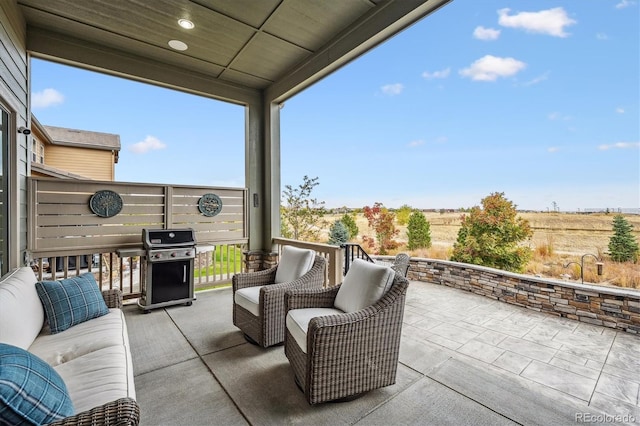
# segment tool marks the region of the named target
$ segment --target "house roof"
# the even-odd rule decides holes
[[[84,176],[82,176],[65,170],[48,165],[35,162],[31,162],[31,169],[32,173],[38,173],[45,176],[63,179],[91,179]]]
[[[444,0],[142,0],[135,1],[125,0],[17,0],[27,25],[27,48],[33,56],[43,58],[220,99],[243,104],[266,95],[267,100],[283,101],[354,59],[450,1]],[[196,26],[188,31],[178,25],[178,19],[190,19]],[[186,44],[187,50],[175,50],[168,45],[172,39]]]
[[[42,126],[51,140],[51,143],[55,145],[62,145],[114,151],[119,151],[121,147],[119,135],[115,134],[65,128],[45,125]]]

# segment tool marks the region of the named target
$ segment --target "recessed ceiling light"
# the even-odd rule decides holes
[[[169,46],[174,49],[179,51],[183,51],[188,49],[188,48],[187,44],[181,41],[177,40],[170,40],[168,43]]]
[[[189,29],[193,29],[195,26],[193,22],[187,19],[180,19],[179,18],[178,23],[182,28]]]

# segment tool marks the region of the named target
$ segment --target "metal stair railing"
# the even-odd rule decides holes
[[[372,263],[376,263],[368,254],[359,244],[351,243],[346,243],[341,245],[341,248],[344,249],[344,269],[343,274],[346,275],[349,269],[350,265],[354,259],[362,259]]]

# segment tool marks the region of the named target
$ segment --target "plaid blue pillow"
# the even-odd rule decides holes
[[[0,424],[16,425],[21,424],[47,424],[64,418],[74,414],[74,409],[65,384],[57,372],[44,361],[32,354],[20,348],[0,342]]]
[[[92,273],[87,273],[75,277],[56,281],[42,281],[36,283],[36,290],[43,305],[52,334],[56,334],[84,321],[104,315],[109,312],[101,292]]]

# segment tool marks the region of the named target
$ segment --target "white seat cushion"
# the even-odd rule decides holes
[[[359,259],[355,259],[351,265],[336,296],[334,303],[335,307],[345,312],[354,312],[369,306],[378,301],[390,287],[395,277],[395,272],[389,267],[372,263]]]
[[[307,351],[307,334],[309,323],[315,317],[339,314],[343,313],[341,310],[333,308],[306,308],[302,309],[295,309],[289,311],[286,317],[286,326],[298,345],[305,354]]]
[[[234,298],[234,302],[238,305],[250,312],[257,317],[259,314],[259,302],[260,290],[263,286],[254,286],[240,289],[235,292]]]
[[[74,359],[107,347],[116,346],[124,346],[128,347],[129,343],[124,313],[119,309],[110,309],[108,314],[76,325],[62,332],[55,334],[50,334],[46,327],[29,348],[30,352],[39,357],[52,366],[56,366],[70,361]]]
[[[134,383],[133,369],[130,351],[122,345],[104,348],[87,354],[68,362],[54,367],[55,371],[61,376],[67,388],[76,412],[81,412],[120,398],[127,397],[136,398]]]
[[[44,321],[44,309],[37,293],[35,286],[37,279],[32,269],[28,267],[21,267],[6,275],[0,283],[0,343],[6,343],[27,350],[41,331]]]
[[[315,253],[313,250],[303,249],[286,245],[283,246],[276,272],[275,283],[285,283],[293,281],[301,277],[312,268],[315,258]]]

